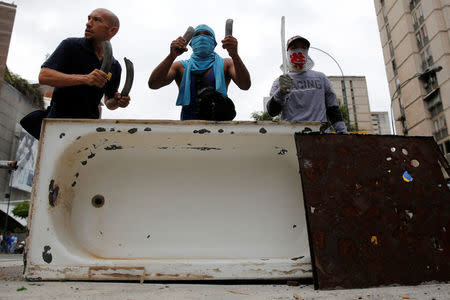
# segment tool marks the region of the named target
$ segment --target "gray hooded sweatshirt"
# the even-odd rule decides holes
[[[271,98],[267,104],[268,113],[272,116],[277,116],[281,111],[281,120],[291,122],[309,122],[313,121],[320,122],[327,122],[327,116],[337,133],[347,133],[347,129],[343,120],[336,95],[328,79],[323,73],[311,70],[306,71],[299,73],[290,72],[289,75],[293,80],[293,84],[289,93],[284,95],[279,88],[279,82],[278,77],[273,83],[270,94]]]

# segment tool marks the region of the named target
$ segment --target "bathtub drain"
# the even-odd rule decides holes
[[[92,199],[92,201],[91,202],[94,207],[99,208],[103,206],[105,202],[105,200],[103,196],[101,195],[95,195]]]

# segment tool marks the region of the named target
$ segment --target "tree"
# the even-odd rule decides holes
[[[12,210],[13,215],[20,218],[25,219],[28,217],[29,205],[29,201],[24,201],[20,203]]]
[[[270,121],[277,122],[280,120],[280,116],[271,117],[268,112],[264,112],[258,111],[260,112],[253,112],[251,115],[252,118],[256,121]]]
[[[38,90],[39,84],[30,84],[29,82],[18,75],[11,72],[6,68],[4,75],[4,80],[15,88],[20,92],[35,105],[44,110],[44,102],[42,93]]]
[[[352,132],[357,131],[356,128],[355,124],[351,124],[348,119],[349,114],[348,113],[348,109],[345,105],[344,102],[343,104],[340,98],[338,99],[339,103],[339,107],[341,111],[344,121],[347,126],[347,128],[348,132]]]

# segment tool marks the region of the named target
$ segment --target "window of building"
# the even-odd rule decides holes
[[[394,49],[392,41],[390,39],[389,44],[389,46],[391,58],[394,58]]]
[[[447,140],[445,143],[446,153],[449,154],[450,154],[450,140]]]
[[[416,39],[417,45],[420,51],[423,47],[423,45],[422,38],[420,32],[417,32],[416,35]]]
[[[418,16],[419,16],[418,18],[419,24],[422,24],[424,20],[424,17],[421,5],[420,4],[417,8]]]
[[[436,73],[432,73],[427,76],[427,77],[423,79],[425,89],[427,94],[428,94],[437,89],[438,88],[438,84],[437,80]]]
[[[428,66],[432,66],[434,63],[431,51],[431,49],[429,46],[425,51],[426,58]]]
[[[446,123],[445,116],[442,115],[442,116],[434,118],[433,119],[434,135],[437,141],[448,136],[447,124]]]
[[[414,30],[417,30],[419,26],[418,18],[417,15],[417,11],[413,11],[412,14],[413,20]]]
[[[391,39],[391,33],[389,23],[386,23],[386,30],[388,39]]]
[[[384,0],[380,0],[381,7],[382,6],[384,6],[385,2]]]
[[[438,91],[431,96],[425,99],[426,103],[427,103],[427,107],[430,113],[432,118],[436,117],[437,115],[443,111],[443,107],[442,102],[439,91]]]
[[[394,58],[392,61],[392,66],[394,75],[397,76],[398,74],[398,72],[395,60]]]
[[[399,79],[398,77],[395,79],[396,89],[399,96],[401,95],[401,91],[400,84],[401,84]]]
[[[421,53],[422,69],[424,70],[428,67],[433,65],[434,61],[433,62],[433,57],[432,57],[430,48],[429,46],[426,50]]]
[[[443,155],[444,153],[445,155],[444,149],[444,145],[442,144],[438,144],[439,148]]]
[[[413,10],[417,5],[418,4],[420,3],[420,0],[410,0],[409,6],[410,4],[410,10],[413,11]]]
[[[426,45],[429,41],[428,33],[426,27],[425,23],[421,28],[420,30],[421,38],[422,36],[423,45]]]

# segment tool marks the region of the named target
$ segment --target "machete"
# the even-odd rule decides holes
[[[125,83],[121,92],[121,96],[128,96],[132,86],[134,77],[134,68],[133,64],[130,60],[125,57],[124,58],[124,59],[126,67],[126,78]]]
[[[195,30],[194,29],[192,26],[189,26],[186,31],[184,35],[183,34],[183,38],[186,42],[188,44],[192,38]]]
[[[109,81],[112,75],[110,72],[111,69],[113,56],[111,43],[108,41],[104,41],[102,42],[103,54],[103,59],[102,64],[100,70],[106,73],[108,77],[108,79]]]
[[[233,30],[233,19],[227,19],[226,21],[225,32],[225,36],[226,36],[230,35],[231,37]]]
[[[285,16],[282,16],[281,21],[281,40],[282,56],[283,75],[287,74],[287,58],[286,53],[285,34]]]

